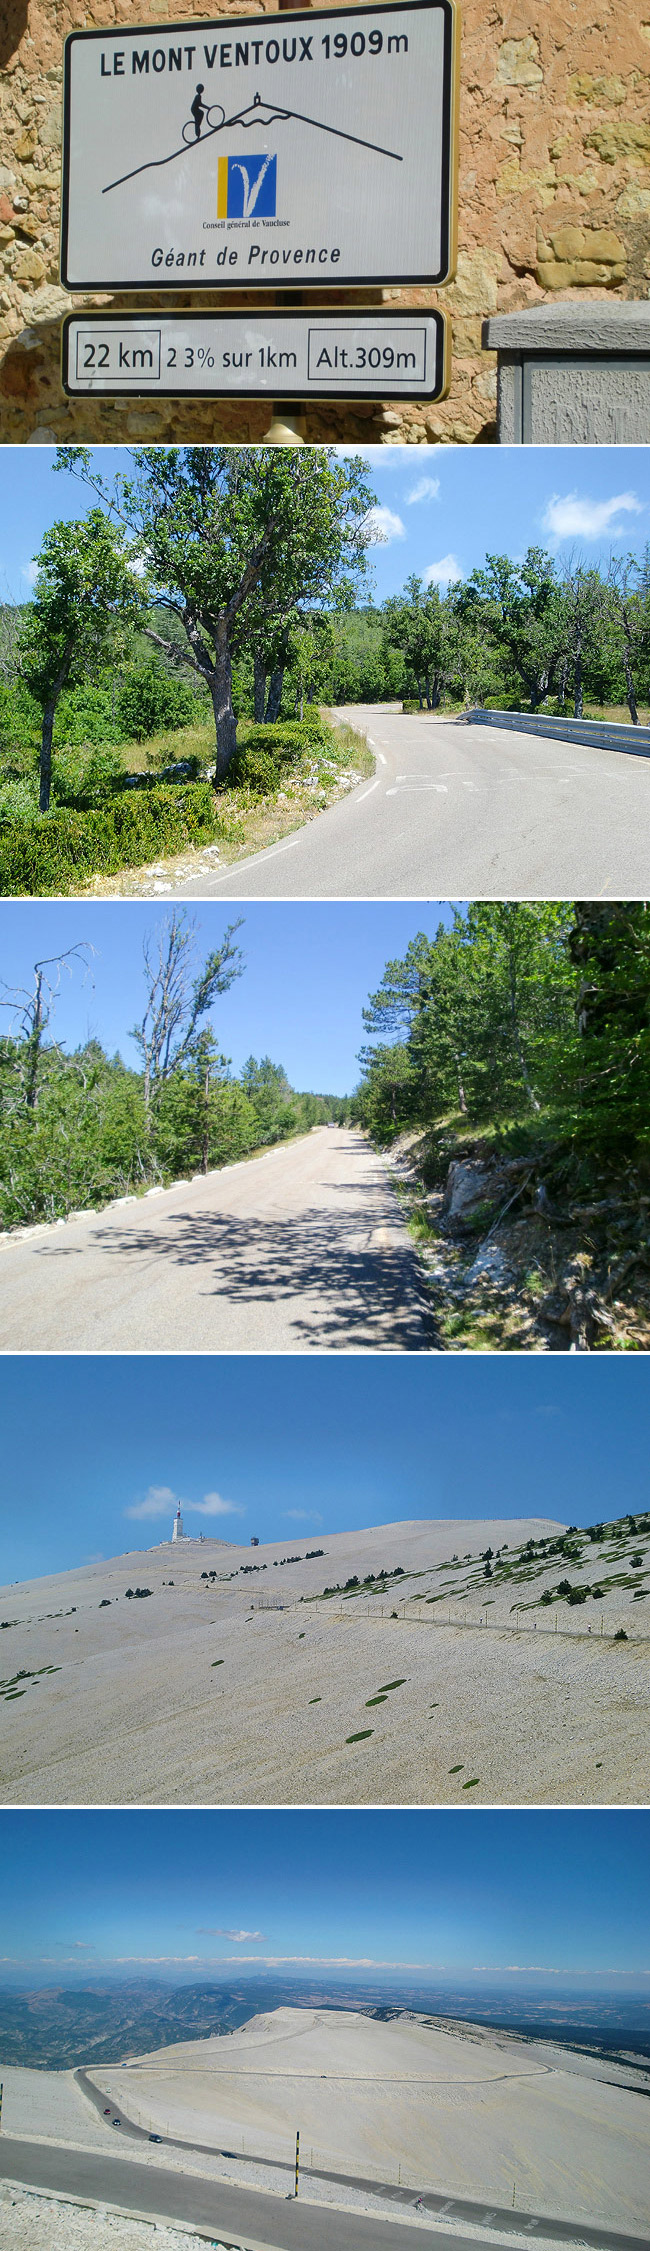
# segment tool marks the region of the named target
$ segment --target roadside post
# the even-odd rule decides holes
[[[295,2176],[295,2196],[298,2200],[299,2190],[299,2144],[300,2138],[298,2129],[296,2136]]]
[[[3,2085],[4,2084],[0,2083],[0,2133],[2,2129],[2,2111],[3,2089]]]
[[[304,10],[279,1],[279,14],[71,32],[65,42],[61,243],[61,282],[71,293],[191,291],[192,311],[69,315],[62,330],[62,383],[67,395],[269,399],[273,414],[269,442],[301,443],[301,411],[307,400],[442,399],[450,386],[449,322],[442,311],[358,304],[358,293],[397,284],[434,286],[454,277],[456,253],[458,0],[364,0],[349,7]],[[246,310],[198,312],[200,293],[235,290],[254,293]],[[304,288],[345,295],[344,307],[304,306]]]

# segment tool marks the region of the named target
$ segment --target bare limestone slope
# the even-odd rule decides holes
[[[406,1522],[328,1536],[249,1549],[211,1540],[163,1544],[0,1591],[0,1798],[8,1803],[295,1803],[642,1802],[648,1798],[648,1628],[645,1622],[650,1556],[645,1520],[624,1520],[594,1540],[545,1519]]]
[[[264,2154],[286,2156],[299,2122],[303,2150],[313,2150],[314,2163],[391,2179],[400,2160],[405,2175],[453,2194],[510,2202],[514,2178],[522,2207],[551,2217],[643,2226],[650,2189],[650,2111],[642,2093],[616,2082],[616,2068],[474,2025],[448,2029],[415,2017],[380,2023],[354,2011],[284,2008],[254,2018],[235,2034],[180,2045],[96,2075],[103,2090],[143,2125],[206,2144],[242,2134]]]

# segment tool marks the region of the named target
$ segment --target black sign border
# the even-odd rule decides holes
[[[356,275],[343,280],[319,281],[319,287],[337,289],[391,286],[441,286],[454,278],[456,261],[457,213],[457,164],[460,19],[458,0],[378,0],[375,6],[370,4],[352,7],[356,17],[432,9],[444,14],[442,170],[443,174],[442,263],[439,273]],[[97,290],[128,294],[152,289],[151,274],[139,281],[124,282],[102,278],[71,282],[67,272],[70,154],[70,61],[73,42],[130,36],[169,37],[177,28],[221,31],[230,22],[243,32],[251,24],[287,28],[287,15],[186,19],[181,23],[130,24],[68,33],[63,47],[63,123],[60,257],[60,284],[74,294]],[[339,12],[330,8],[305,11],[290,9],[291,23],[331,21]],[[245,288],[241,276],[232,280],[212,278],[192,283],[192,290],[218,292],[225,288]],[[168,282],[156,281],[156,293],[183,291],[184,284],[177,279]],[[277,291],[297,288],[295,275],[290,279],[268,282],[265,287]]]
[[[322,392],[309,388],[254,391],[232,388],[148,388],[141,391],[121,385],[113,391],[107,387],[85,389],[68,382],[69,353],[68,341],[71,328],[77,324],[120,327],[124,319],[141,319],[143,325],[154,325],[157,320],[176,319],[186,324],[212,317],[222,322],[243,322],[256,317],[256,307],[191,309],[176,312],[148,306],[122,315],[114,311],[80,310],[64,317],[61,332],[61,383],[65,395],[73,399],[92,398],[96,401],[115,398],[160,399],[227,400],[233,403],[264,403],[271,407],[275,400],[334,405],[363,400],[372,406],[384,399],[406,404],[439,403],[448,395],[451,369],[451,317],[438,307],[382,308],[346,305],[338,307],[264,307],[274,316],[309,322],[335,319],[338,312],[345,317],[359,316],[375,324],[393,324],[397,317],[415,321],[433,320],[436,329],[434,384],[432,390],[402,391],[390,394],[350,389]]]

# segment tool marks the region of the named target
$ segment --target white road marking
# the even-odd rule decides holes
[[[386,790],[386,797],[393,797],[398,794],[414,794],[431,791],[441,794],[448,794],[447,784],[433,781],[428,778],[424,777],[420,779],[404,780],[404,782]]]
[[[378,759],[382,766],[386,767],[388,763],[388,760],[380,750],[377,750],[377,755]]]
[[[226,880],[237,875],[242,868],[246,869],[259,863],[263,859],[268,859],[295,847],[301,841],[301,832],[297,832],[296,836],[292,837],[285,842],[238,863],[229,869],[223,871],[222,880]]]
[[[367,797],[380,785],[380,777],[378,777],[363,794],[360,798],[356,800],[357,804],[364,802]]]

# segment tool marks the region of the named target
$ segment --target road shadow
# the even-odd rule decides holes
[[[358,1248],[350,1244],[351,1217],[307,1208],[296,1219],[279,1215],[277,1221],[238,1217],[218,1211],[174,1214],[174,1236],[150,1226],[93,1231],[93,1246],[125,1261],[129,1255],[200,1270],[200,1295],[235,1305],[295,1305],[290,1324],[295,1340],[315,1348],[422,1351],[430,1350],[435,1341],[427,1298],[408,1242]]]

